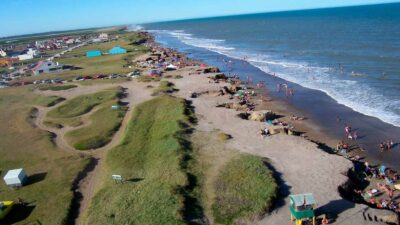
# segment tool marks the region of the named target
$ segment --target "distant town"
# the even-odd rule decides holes
[[[51,83],[58,83],[63,81],[62,79],[44,80],[20,81],[24,78],[43,74],[60,72],[77,69],[76,67],[60,63],[58,59],[67,58],[65,55],[75,49],[92,44],[96,44],[114,41],[118,40],[118,35],[114,33],[110,34],[106,32],[88,32],[82,34],[62,35],[45,38],[42,36],[37,36],[34,38],[12,41],[3,41],[0,45],[0,88],[30,84]],[[127,50],[119,46],[115,46],[105,53],[95,49],[91,51],[87,51],[84,55],[87,57],[93,57],[100,56],[104,54],[125,54]]]

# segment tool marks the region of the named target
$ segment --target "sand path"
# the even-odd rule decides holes
[[[129,121],[132,115],[133,108],[139,103],[152,99],[151,92],[146,88],[146,84],[138,82],[135,80],[129,82],[114,84],[99,84],[91,86],[80,86],[77,88],[68,90],[53,92],[55,91],[35,91],[39,94],[48,96],[50,95],[54,95],[66,98],[67,100],[83,94],[89,94],[101,91],[110,88],[120,86],[124,88],[127,95],[122,101],[128,103],[128,109],[119,129],[116,133],[111,141],[106,145],[97,149],[86,151],[79,151],[70,146],[64,137],[65,134],[70,131],[81,127],[90,125],[92,121],[88,120],[88,117],[100,108],[96,107],[90,112],[82,116],[83,125],[78,127],[65,127],[61,129],[47,127],[43,123],[47,112],[58,105],[51,107],[37,107],[38,111],[36,115],[36,124],[39,128],[56,134],[55,143],[60,149],[76,154],[84,154],[93,158],[92,164],[85,175],[83,179],[79,181],[77,192],[82,196],[82,198],[79,203],[80,204],[78,216],[75,221],[75,224],[79,224],[83,216],[90,204],[91,200],[101,183],[103,176],[104,176],[103,169],[105,159],[106,151],[118,145],[122,139],[126,130]]]
[[[210,131],[218,129],[233,136],[233,139],[228,144],[230,148],[237,149],[243,152],[257,155],[269,158],[279,178],[280,182],[282,199],[278,204],[276,209],[269,215],[265,216],[258,224],[273,225],[295,224],[290,221],[288,194],[311,193],[315,196],[320,211],[339,215],[335,224],[376,224],[364,220],[362,213],[367,207],[362,205],[356,205],[349,201],[342,199],[338,192],[338,186],[347,181],[347,177],[344,175],[352,165],[350,161],[338,156],[328,154],[318,149],[316,145],[300,137],[290,136],[282,134],[275,135],[265,138],[260,137],[259,130],[266,127],[263,123],[243,120],[237,117],[238,111],[214,107],[218,103],[228,102],[227,97],[215,97],[208,95],[203,95],[197,98],[191,99],[195,108],[196,113],[201,115],[197,129],[204,131]],[[180,90],[177,94],[181,97],[189,99],[191,91],[200,92],[210,90],[210,87],[217,89],[221,86],[226,86],[226,84],[209,84],[205,76],[193,75],[177,80],[173,81]]]

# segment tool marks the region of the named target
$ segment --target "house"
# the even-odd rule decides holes
[[[62,71],[64,67],[63,65],[58,63],[58,62],[55,63],[51,61],[40,61],[35,67],[31,69],[31,70],[34,75],[39,75],[43,73],[47,73],[56,72]]]
[[[109,38],[107,33],[100,33],[98,37],[98,39],[100,39],[102,41],[108,41]]]
[[[120,47],[120,46],[116,46],[114,47],[108,51],[109,54],[114,55],[119,54],[123,54],[127,53],[127,50],[123,48]]]
[[[95,51],[90,51],[86,52],[86,56],[89,57],[93,57],[102,56],[102,52],[99,50],[93,50]]]
[[[22,168],[19,169],[9,170],[6,174],[3,179],[5,181],[6,185],[13,188],[15,187],[19,187],[23,186],[26,182],[28,178],[25,172]]]
[[[33,48],[27,48],[29,49],[21,54],[19,54],[12,57],[17,58],[21,61],[25,60],[32,59],[38,54],[37,50],[31,49]]]
[[[2,57],[6,57],[7,55],[7,53],[2,49],[0,49],[0,56]]]

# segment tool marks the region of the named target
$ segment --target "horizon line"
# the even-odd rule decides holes
[[[217,15],[202,17],[185,18],[177,19],[171,19],[156,21],[152,21],[137,23],[120,24],[100,26],[90,26],[67,30],[53,30],[34,33],[29,33],[13,35],[5,36],[0,36],[0,40],[10,38],[17,38],[25,36],[33,36],[37,35],[38,36],[42,35],[49,33],[49,37],[51,33],[60,33],[64,32],[84,30],[95,29],[107,28],[121,26],[137,25],[141,25],[159,23],[163,23],[183,21],[198,20],[205,19],[222,18],[227,17],[244,16],[248,15],[267,14],[282,13],[287,12],[306,11],[326,9],[344,8],[353,7],[373,6],[375,5],[398,4],[400,4],[400,1],[396,2],[387,1],[389,2],[379,3],[350,5],[336,6],[329,7],[305,8],[286,10],[267,11],[263,12],[252,12],[236,14],[222,15]]]

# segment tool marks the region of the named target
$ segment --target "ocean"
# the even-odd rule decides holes
[[[400,127],[400,3],[390,4],[282,12],[198,19],[148,24],[141,25],[146,29],[150,31],[156,36],[156,40],[166,46],[196,55],[202,53],[203,59],[207,57],[206,51],[242,61],[265,72],[265,76],[274,75],[285,80],[303,87],[324,92],[336,102],[364,115],[375,117],[384,122],[395,126]]]

